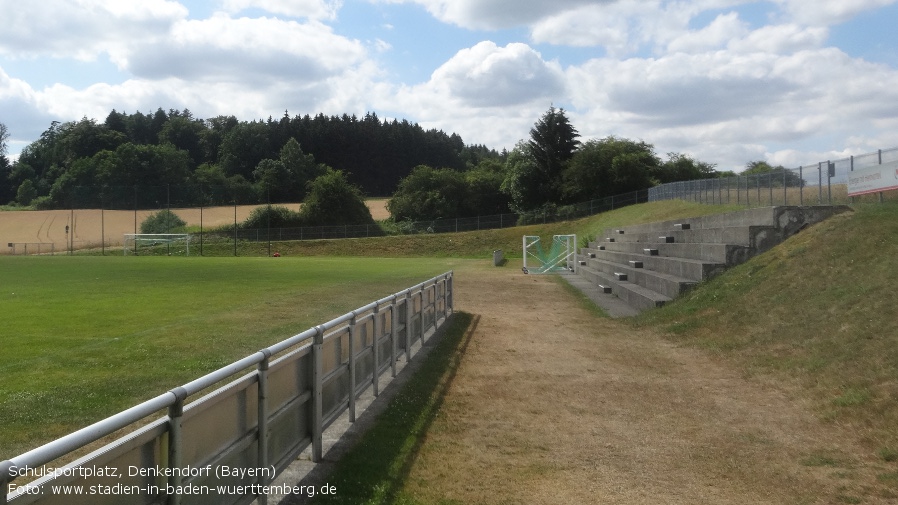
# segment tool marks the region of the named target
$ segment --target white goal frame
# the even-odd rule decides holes
[[[162,246],[168,246],[168,255],[172,255],[171,250],[173,246],[179,246],[183,244],[183,255],[190,256],[190,243],[192,238],[191,234],[183,233],[157,234],[131,233],[129,234],[124,234],[123,255],[141,255],[141,248],[156,248]],[[178,255],[181,255],[181,251],[178,251]]]
[[[577,235],[553,235],[551,251],[543,251],[540,236],[523,236],[523,272],[531,274],[540,274],[567,271],[577,273]]]

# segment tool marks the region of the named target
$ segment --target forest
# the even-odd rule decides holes
[[[0,122],[0,203],[36,209],[69,208],[156,208],[227,204],[281,203],[303,201],[316,178],[325,176],[347,181],[360,196],[392,198],[388,206],[395,221],[447,218],[530,211],[566,205],[647,188],[662,183],[720,176],[714,165],[672,152],[662,161],[650,143],[611,136],[583,141],[563,110],[552,107],[535,122],[528,139],[522,139],[513,150],[500,152],[483,145],[466,145],[458,134],[425,128],[406,120],[382,120],[372,111],[363,116],[284,115],[279,119],[241,121],[232,115],[199,120],[188,110],[158,110],[151,114],[111,111],[103,122],[86,118],[68,123],[55,122],[12,163],[6,157],[7,128]],[[752,163],[753,170],[773,170],[761,162]]]

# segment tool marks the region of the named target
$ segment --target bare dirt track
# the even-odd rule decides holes
[[[133,233],[148,216],[157,211],[121,211],[90,209],[86,210],[20,211],[0,211],[0,254],[10,254],[9,243],[33,244],[28,250],[36,250],[36,244],[42,244],[42,250],[46,251],[51,243],[59,251],[66,250],[67,239],[66,226],[73,235],[71,239],[75,249],[99,247],[104,240],[107,246],[122,244],[124,234]],[[202,226],[209,229],[232,224],[243,222],[258,205],[178,209],[171,209],[191,226]],[[368,200],[368,205],[375,220],[385,219],[390,216],[386,209],[386,200]],[[299,210],[301,204],[283,204],[288,208],[295,211]]]
[[[405,491],[423,503],[507,504],[687,504],[894,503],[893,497],[865,494],[864,482],[876,482],[875,463],[861,448],[854,434],[821,420],[792,395],[787,386],[744,377],[741,372],[702,351],[676,346],[652,331],[635,329],[625,322],[599,317],[554,277],[525,275],[511,264],[505,268],[467,267],[456,270],[456,308],[480,316],[461,364],[407,478]],[[828,454],[853,462],[846,469],[826,465]]]

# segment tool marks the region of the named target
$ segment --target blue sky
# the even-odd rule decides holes
[[[893,35],[898,18],[898,0],[775,0],[760,2],[737,0],[337,0],[46,0],[30,3],[0,0],[0,122],[9,127],[12,158],[55,120],[104,119],[111,109],[127,112],[188,108],[201,119],[226,114],[247,120],[292,114],[377,114],[382,118],[402,118],[461,135],[466,143],[509,149],[528,136],[531,125],[552,105],[564,108],[584,139],[613,135],[651,142],[662,157],[669,152],[684,153],[726,169],[741,169],[748,161],[765,160],[790,167],[898,146],[898,46]]]

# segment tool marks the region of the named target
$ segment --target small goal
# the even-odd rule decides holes
[[[176,256],[190,256],[191,234],[124,234],[123,255]]]

